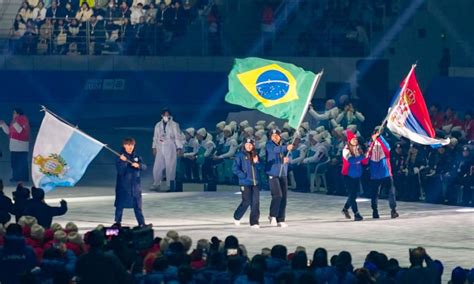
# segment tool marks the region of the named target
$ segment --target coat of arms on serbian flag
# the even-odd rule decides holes
[[[449,139],[441,139],[435,138],[435,131],[433,128],[425,102],[417,81],[414,70],[417,65],[413,65],[409,73],[405,79],[401,84],[401,88],[394,97],[392,104],[388,112],[387,122],[387,126],[392,133],[405,137],[414,142],[425,145],[430,145],[435,147],[449,144]]]

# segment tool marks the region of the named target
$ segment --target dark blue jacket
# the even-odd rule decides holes
[[[41,270],[39,275],[39,279],[41,283],[48,282],[52,283],[54,278],[57,273],[66,273],[70,280],[74,276],[75,270],[76,261],[77,259],[74,253],[70,250],[66,250],[62,258],[43,258],[40,268]]]
[[[31,247],[26,245],[24,236],[5,236],[4,246],[0,248],[0,283],[4,284],[19,283],[19,278],[23,273],[31,271],[36,265],[36,256],[34,251]]]
[[[288,164],[283,164],[283,159],[288,151],[287,150],[287,145],[278,145],[273,142],[271,140],[266,143],[266,172],[268,176],[287,177]]]
[[[1,192],[0,193],[0,224],[5,224],[10,221],[11,218],[10,213],[14,214],[13,205],[13,204],[10,198],[6,196]]]
[[[254,164],[250,159],[249,155],[242,151],[241,151],[236,154],[234,161],[232,170],[234,174],[238,177],[239,181],[239,185],[244,186],[254,186],[258,185],[257,170],[257,166],[260,164]]]
[[[123,149],[121,154],[126,156],[130,161],[140,163],[140,168],[138,169],[133,167],[130,163],[122,161],[118,157],[116,164],[117,171],[116,188],[116,196],[114,206],[124,208],[133,208],[134,204],[141,204],[141,192],[140,183],[141,185],[140,173],[142,170],[146,170],[146,166],[141,158],[133,152],[132,154],[127,154]]]
[[[60,216],[65,214],[68,210],[66,202],[61,202],[61,207],[56,207],[50,206],[43,201],[45,200],[33,199],[27,200],[26,207],[23,214],[27,215],[32,216],[36,218],[38,222],[38,224],[45,228],[49,228],[51,225],[54,216]]]

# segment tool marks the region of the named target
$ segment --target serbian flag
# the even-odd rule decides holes
[[[401,88],[397,93],[388,112],[387,121],[387,126],[392,133],[405,137],[414,142],[425,145],[430,145],[433,147],[437,147],[449,144],[449,139],[441,139],[435,138],[435,131],[433,128],[425,102],[417,81],[414,70],[417,65],[413,65],[405,80],[401,84]]]

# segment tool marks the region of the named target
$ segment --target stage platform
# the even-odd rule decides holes
[[[425,247],[432,258],[441,260],[445,266],[444,280],[448,280],[452,269],[458,265],[466,268],[474,267],[474,208],[468,208],[420,203],[398,202],[400,217],[396,219],[391,219],[387,200],[380,200],[380,210],[381,218],[377,220],[371,218],[370,200],[359,198],[359,208],[365,219],[360,222],[345,219],[340,212],[346,197],[317,194],[289,192],[287,215],[288,228],[270,227],[267,217],[271,197],[269,192],[261,192],[261,229],[251,229],[248,223],[248,211],[242,220],[242,225],[237,227],[233,223],[233,212],[240,201],[240,193],[237,186],[220,186],[219,192],[202,192],[202,185],[194,184],[186,184],[184,193],[157,193],[144,190],[143,199],[143,206],[146,222],[153,224],[156,236],[164,236],[169,229],[177,230],[180,234],[189,236],[194,240],[193,247],[198,239],[216,236],[223,240],[227,235],[235,235],[246,247],[250,255],[258,253],[265,247],[271,247],[276,244],[282,244],[288,247],[289,252],[294,251],[297,246],[305,246],[310,259],[315,248],[322,247],[327,249],[330,256],[344,250],[351,252],[355,267],[361,267],[369,250],[383,251],[390,258],[397,258],[402,266],[409,266],[408,249],[419,246]],[[69,221],[74,221],[84,233],[100,224],[109,225],[113,224],[114,206],[114,188],[110,185],[59,189],[47,194],[47,202],[52,205],[58,205],[61,198],[67,199],[69,206],[69,210],[66,216],[59,217],[54,220],[64,225]],[[123,224],[132,226],[136,224],[132,209],[125,210]],[[8,186],[6,191],[8,195],[13,188]]]

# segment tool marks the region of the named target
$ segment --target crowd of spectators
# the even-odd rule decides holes
[[[345,250],[330,256],[325,248],[317,248],[311,256],[307,248],[299,246],[293,251],[282,245],[277,244],[272,247],[263,247],[261,252],[252,256],[248,254],[245,246],[234,235],[227,236],[223,241],[214,236],[210,239],[200,239],[193,245],[193,241],[189,236],[181,235],[172,230],[162,237],[155,237],[152,228],[105,227],[100,225],[82,236],[74,222],[67,223],[64,227],[57,223],[45,227],[38,224],[36,218],[29,216],[22,216],[18,222],[0,226],[0,283],[183,283],[338,283],[417,283],[440,284],[444,271],[443,263],[439,260],[433,260],[424,248],[418,247],[409,250],[410,267],[401,267],[397,259],[391,258],[382,252],[372,250],[366,255],[361,268],[354,268],[351,253]],[[456,284],[474,283],[474,269],[469,270],[458,266],[452,270],[449,283]]]
[[[10,49],[13,54],[24,54],[28,55],[41,54],[85,54],[162,55],[171,49],[174,41],[186,34],[189,24],[199,17],[207,17],[209,33],[209,42],[212,49],[212,54],[220,52],[220,18],[217,6],[208,0],[120,0],[101,1],[69,0],[53,0],[47,3],[42,0],[24,0],[17,14],[10,33]]]
[[[346,195],[346,189],[341,179],[342,151],[346,141],[346,128],[357,134],[361,146],[367,147],[373,130],[364,128],[365,117],[352,102],[343,97],[339,105],[333,100],[327,100],[324,111],[318,112],[311,107],[308,115],[313,117],[317,123],[311,125],[307,122],[303,122],[298,130],[292,129],[288,124],[278,127],[275,122],[257,121],[253,127],[247,120],[239,122],[233,121],[222,121],[217,124],[215,131],[209,131],[204,128],[196,130],[192,127],[184,130],[184,152],[178,163],[177,180],[187,182],[206,182],[205,190],[216,190],[215,184],[236,184],[237,179],[232,172],[233,157],[247,137],[255,140],[256,149],[261,161],[265,163],[265,145],[268,139],[267,134],[271,129],[278,128],[282,131],[282,140],[286,143],[293,143],[295,149],[291,153],[291,159],[289,169],[289,187],[293,190],[303,192],[320,192],[333,195]],[[391,146],[391,168],[398,201],[422,201],[443,204],[474,206],[474,131],[471,111],[464,112],[463,118],[449,107],[441,113],[438,106],[434,105],[430,108],[431,117],[437,136],[441,138],[450,138],[450,144],[444,147],[434,148],[413,143],[406,139],[393,136],[386,128],[382,134]],[[361,195],[369,196],[369,171],[366,167],[362,180]],[[269,187],[264,165],[258,171],[259,183],[264,191]],[[387,196],[387,192],[381,192],[382,197]]]
[[[366,56],[369,52],[369,43],[376,33],[384,30],[390,21],[398,16],[401,4],[399,0],[350,1],[349,0],[335,1],[302,1],[301,9],[308,10],[310,15],[310,19],[298,35],[296,42],[295,56]]]
[[[173,43],[179,38],[186,34],[189,24],[199,18],[206,23],[203,32],[207,35],[208,55],[221,55],[223,51],[221,46],[222,18],[218,5],[212,0],[69,0],[25,0],[19,9],[10,32],[10,51],[15,54],[93,54],[162,55],[173,48]],[[276,19],[285,17],[284,23],[291,23],[292,19],[299,17],[304,10],[309,19],[294,32],[295,38],[294,56],[363,56],[368,54],[370,39],[379,31],[383,31],[389,22],[398,15],[402,0],[348,1],[311,1],[299,0],[291,2],[275,0],[264,0],[257,5],[261,19],[261,35],[262,47],[265,54],[269,53],[280,29],[276,25]],[[288,14],[288,8],[280,8],[286,5],[290,7],[298,6]]]

